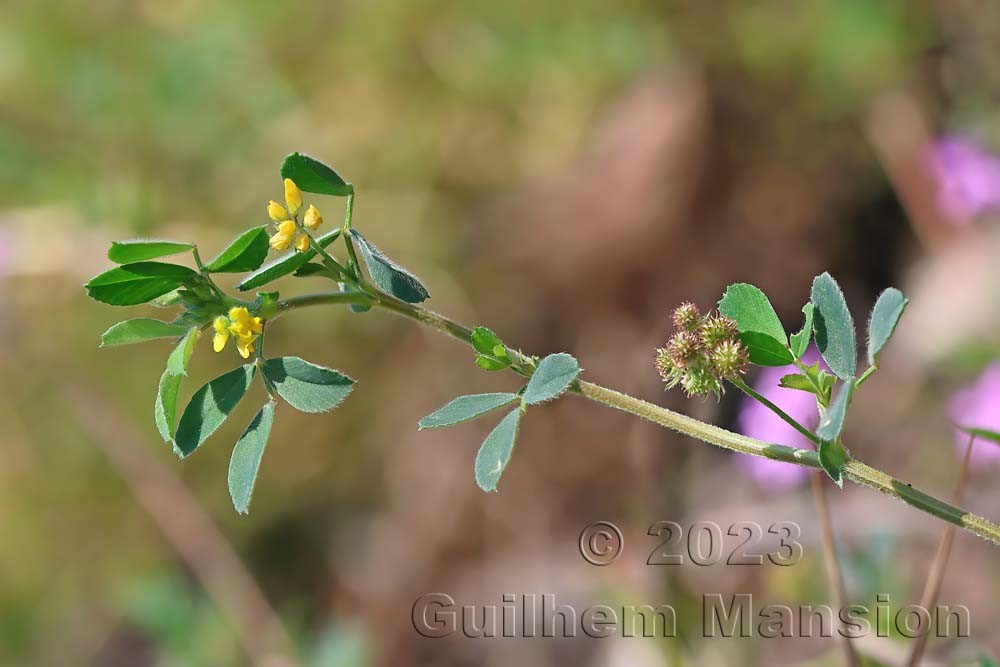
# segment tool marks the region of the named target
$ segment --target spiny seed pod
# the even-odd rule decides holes
[[[741,374],[745,373],[748,362],[748,356],[747,349],[739,341],[727,340],[718,344],[710,353],[710,360],[713,371],[721,379],[729,379],[734,378]]]
[[[656,355],[654,364],[659,374],[666,380],[669,375],[671,375],[676,368],[672,360],[671,360],[669,351],[665,348],[658,348],[656,351]]]
[[[674,365],[680,368],[686,368],[698,357],[701,350],[701,343],[698,337],[693,333],[689,331],[679,331],[668,341],[667,348],[670,358]]]
[[[698,330],[698,334],[705,348],[713,348],[724,341],[734,340],[738,334],[738,327],[736,322],[730,318],[725,316],[713,316],[706,320]]]
[[[680,384],[689,397],[694,396],[706,396],[711,393],[719,397],[723,390],[722,382],[713,374],[711,370],[703,366],[699,366],[690,369],[687,371]]]
[[[693,331],[698,327],[701,322],[701,315],[699,309],[692,302],[684,302],[675,309],[673,315],[673,324],[677,330]]]
[[[658,372],[666,384],[668,389],[674,388],[680,382],[683,377],[684,373],[683,369],[677,367],[671,359],[669,350],[665,348],[660,348],[656,350],[655,366]]]

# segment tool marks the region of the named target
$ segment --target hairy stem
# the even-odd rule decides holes
[[[588,399],[639,417],[699,440],[733,451],[817,469],[821,468],[817,453],[765,442],[744,436],[611,389],[578,379],[571,390]],[[856,459],[850,459],[843,470],[845,478],[901,501],[924,512],[958,526],[1000,547],[1000,525],[916,489],[909,483],[895,478]],[[414,320],[471,345],[472,330],[428,309],[379,293],[373,304]],[[359,303],[373,303],[364,295],[333,292],[291,298],[279,302],[279,314],[302,306]],[[517,351],[508,348],[514,371],[529,376],[534,366],[530,358]]]

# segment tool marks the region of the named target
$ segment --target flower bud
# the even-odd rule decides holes
[[[273,200],[268,203],[267,209],[268,215],[273,221],[278,222],[288,220],[290,217],[284,206]]]
[[[318,209],[314,205],[310,205],[305,212],[303,221],[305,226],[311,229],[315,230],[323,223],[323,219]]]
[[[293,236],[279,232],[270,237],[269,243],[272,248],[279,251],[284,250],[290,247],[292,242]]]
[[[285,200],[289,211],[292,216],[296,216],[302,205],[302,195],[300,190],[294,182],[290,178],[285,178],[284,182]]]
[[[308,235],[302,232],[295,240],[295,247],[297,251],[301,252],[305,252],[309,249],[310,245],[310,239]]]

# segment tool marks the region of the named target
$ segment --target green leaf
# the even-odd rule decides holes
[[[783,387],[806,391],[816,395],[821,406],[826,406],[829,402],[831,388],[836,380],[833,376],[820,369],[818,362],[806,368],[804,373],[798,373],[786,375],[781,378],[779,384]]]
[[[140,318],[120,322],[113,325],[101,335],[101,347],[117,346],[143,342],[154,339],[176,337],[183,335],[188,331],[188,327],[181,325],[173,324],[154,319]]]
[[[490,492],[495,491],[501,475],[509,461],[514,447],[521,415],[521,409],[519,406],[505,416],[483,441],[476,458],[475,465],[475,474],[476,482],[483,491]]]
[[[178,396],[183,377],[166,370],[161,376],[154,405],[154,420],[158,431],[165,442],[172,442],[174,438]]]
[[[763,333],[748,331],[740,333],[740,339],[748,349],[749,359],[752,363],[760,366],[779,367],[793,363],[794,359],[787,345]]]
[[[816,388],[810,379],[806,375],[797,373],[795,374],[789,374],[780,378],[779,385],[782,387],[800,390],[815,394]]]
[[[839,286],[828,272],[815,278],[812,285],[811,300],[815,307],[814,316],[814,329],[816,343],[824,359],[834,374],[843,380],[854,377],[857,365],[857,354],[854,323],[841,290]]]
[[[107,254],[108,258],[118,264],[125,264],[147,260],[179,253],[194,248],[194,244],[174,241],[153,239],[134,239],[136,240],[119,241],[113,242]]]
[[[283,399],[300,411],[314,413],[327,411],[338,406],[352,391],[354,380],[334,370],[313,364],[298,357],[269,358],[264,362],[262,370],[265,379]]]
[[[160,380],[154,405],[154,420],[161,436],[165,442],[172,442],[175,430],[177,401],[182,379],[186,375],[188,363],[200,337],[200,330],[196,327],[190,329],[183,339],[178,344],[168,357],[167,366]]]
[[[826,441],[824,440],[820,442],[818,451],[820,463],[823,469],[828,475],[839,487],[843,488],[843,468],[849,460],[849,453],[842,443],[838,441]]]
[[[195,327],[188,330],[185,336],[170,354],[167,363],[167,371],[177,375],[186,375],[189,361],[200,338],[201,333],[199,328]]]
[[[751,363],[764,366],[782,366],[793,362],[793,357],[788,348],[787,336],[779,319],[766,295],[757,287],[743,282],[729,286],[718,304],[719,312],[735,321],[739,329],[741,341],[747,346]]]
[[[504,345],[498,336],[489,329],[483,326],[477,326],[474,330],[472,336],[472,343],[474,348],[479,354],[476,359],[477,366],[488,371],[494,371],[503,370],[511,366],[511,361]]]
[[[373,282],[382,290],[408,303],[420,303],[429,297],[428,291],[413,274],[387,257],[373,244],[369,241],[356,229],[351,229],[351,234],[357,242]]]
[[[329,166],[307,155],[296,152],[289,155],[285,158],[281,168],[281,177],[292,179],[302,191],[319,194],[338,196],[346,196],[354,193],[354,188]]]
[[[476,365],[480,368],[487,371],[500,371],[509,368],[511,365],[510,361],[505,361],[481,355],[478,355],[475,360]]]
[[[334,275],[325,265],[318,263],[307,263],[296,270],[293,275],[297,277],[305,277],[321,275],[325,277],[337,279],[339,276]]]
[[[175,306],[182,301],[183,289],[179,288],[167,293],[150,301],[150,305],[159,308],[167,308]]]
[[[145,303],[170,292],[183,285],[200,278],[199,274],[187,267],[171,264],[155,262],[139,262],[114,268],[91,279],[85,286],[90,297],[98,301],[112,305],[124,306]]]
[[[876,365],[878,356],[891,337],[907,305],[908,301],[898,289],[889,287],[880,294],[872,311],[868,327],[868,360],[871,365]]]
[[[800,331],[790,336],[790,346],[795,360],[801,359],[807,350],[812,335],[813,327],[813,322],[814,306],[811,302],[804,305],[802,311],[805,316],[804,325]]]
[[[419,429],[444,427],[468,421],[518,400],[518,395],[513,393],[485,393],[480,394],[460,396],[439,409],[421,419],[418,424]]]
[[[486,327],[482,326],[478,326],[473,330],[472,337],[472,343],[475,350],[481,354],[492,356],[494,349],[498,346],[504,346],[501,340],[496,334]]]
[[[341,291],[352,294],[365,294],[358,286],[352,283],[338,283]],[[372,305],[369,303],[364,304],[351,304],[350,309],[356,313],[363,313],[368,312],[372,309]]]
[[[824,441],[838,441],[840,437],[855,387],[854,379],[850,378],[844,382],[829,406],[821,411],[819,426],[816,431],[816,435]]]
[[[294,272],[314,258],[318,254],[314,247],[304,252],[293,251],[263,266],[242,280],[236,287],[241,291],[247,291],[261,286],[279,278]],[[316,239],[317,243],[324,248],[333,242],[341,233],[342,229],[338,228]]]
[[[206,270],[213,273],[231,273],[249,271],[253,271],[259,268],[266,258],[269,250],[269,238],[266,225],[262,225],[248,230],[239,236],[217,256],[206,265]]]
[[[523,401],[525,405],[532,405],[555,398],[564,392],[580,374],[581,370],[577,361],[574,357],[566,353],[556,353],[545,357],[539,364],[529,380],[523,395]]]
[[[260,410],[235,445],[231,458],[228,475],[228,486],[236,511],[241,514],[247,514],[263,454],[272,428],[275,406],[274,401],[269,401]]]
[[[189,455],[220,427],[248,390],[255,373],[255,365],[247,364],[214,379],[195,392],[181,417],[174,436],[177,453],[183,458]]]
[[[956,427],[972,436],[980,437],[990,441],[996,444],[1000,444],[1000,433],[992,430],[972,427],[966,427],[959,425]]]

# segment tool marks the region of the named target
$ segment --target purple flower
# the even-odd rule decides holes
[[[961,225],[969,222],[983,213],[1000,210],[1000,158],[969,138],[958,135],[949,135],[939,139],[932,145],[929,156],[929,167],[938,187],[937,199],[939,207],[952,223]]]
[[[812,448],[811,441],[762,404],[748,396],[743,395],[737,419],[737,428],[743,434],[766,442],[804,449]],[[794,365],[782,367],[769,367],[762,369],[753,386],[756,391],[774,403],[806,428],[814,429],[819,421],[815,395],[808,392],[780,387],[780,378],[786,374],[799,372]],[[753,477],[762,488],[770,490],[779,490],[795,487],[807,478],[807,470],[800,466],[754,456],[741,456],[738,460],[740,466]],[[814,348],[810,348],[802,360],[809,365],[820,360]]]
[[[958,427],[977,428],[1000,432],[1000,360],[988,366],[981,374],[975,383],[954,393],[951,398],[949,406],[949,416]],[[992,442],[986,442],[979,438],[973,451],[972,462],[978,464],[1000,461],[1000,446]],[[970,436],[956,427],[955,432],[955,447],[963,457]]]

